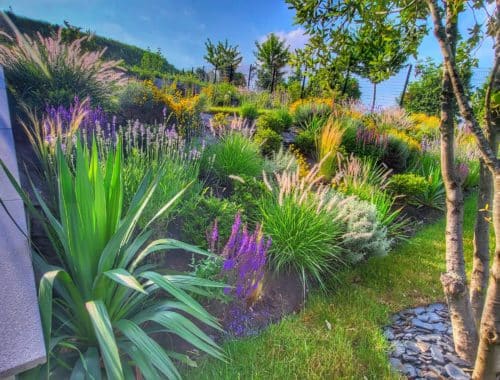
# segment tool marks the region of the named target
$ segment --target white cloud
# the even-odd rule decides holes
[[[283,31],[275,31],[274,34],[278,36],[280,39],[284,39],[292,52],[296,49],[304,47],[308,41],[309,37],[306,33],[304,28],[300,27],[298,28],[287,32]],[[262,36],[259,38],[259,42],[263,42],[268,36]]]

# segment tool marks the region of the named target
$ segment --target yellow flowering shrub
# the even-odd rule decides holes
[[[295,157],[296,158],[299,169],[299,173],[300,177],[304,177],[308,174],[310,169],[309,165],[306,160],[305,156],[299,151],[299,149],[292,144],[291,146],[290,144],[290,151]]]
[[[333,98],[307,98],[305,99],[301,99],[297,100],[290,105],[289,110],[292,115],[300,106],[307,105],[326,105],[330,107],[334,107],[334,102]]]
[[[407,144],[410,149],[417,151],[421,151],[421,147],[420,142],[416,139],[410,136],[404,132],[393,128],[386,131],[387,135],[395,137],[403,141]]]
[[[172,84],[162,89],[157,88],[152,81],[146,81],[145,83],[147,87],[151,89],[154,99],[165,104],[172,113],[175,118],[178,130],[181,135],[185,135],[188,129],[195,129],[199,127],[200,123],[200,114],[203,110],[205,105],[205,98],[199,94],[191,96],[183,96],[182,91],[178,90],[176,82],[172,82]]]
[[[409,118],[412,123],[412,125],[409,132],[416,138],[420,140],[425,137],[431,138],[439,136],[439,126],[440,122],[439,118],[435,116],[431,116],[421,113],[409,115]]]

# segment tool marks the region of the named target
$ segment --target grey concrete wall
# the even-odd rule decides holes
[[[29,244],[26,236],[28,234],[24,204],[1,168],[0,169],[0,197],[6,205],[8,212],[0,205],[0,378],[11,376],[45,362],[46,356],[44,344]],[[12,132],[3,71],[0,65],[0,158],[19,183],[19,174]],[[22,231],[13,222],[9,214],[12,216]]]

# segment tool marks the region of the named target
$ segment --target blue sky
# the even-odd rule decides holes
[[[168,60],[179,68],[189,68],[203,65],[204,43],[208,37],[214,41],[227,39],[233,44],[238,44],[244,57],[243,69],[247,68],[250,63],[254,62],[253,53],[255,41],[263,39],[269,32],[274,32],[287,39],[292,48],[302,46],[307,40],[301,27],[293,24],[293,13],[282,0],[141,0],[0,0],[0,9],[7,9],[11,5],[14,12],[21,15],[54,23],[61,23],[65,20],[84,29],[89,29],[100,35],[116,39],[145,48],[160,48]],[[480,61],[478,75],[482,76],[492,64],[493,52],[490,41],[486,41],[475,53]],[[381,86],[381,96],[385,95],[390,102],[404,82],[405,73],[401,73],[386,84]],[[429,56],[437,60],[441,58],[437,46],[432,35],[424,39],[419,51],[419,57]],[[462,33],[471,23],[472,17],[469,13],[461,22]],[[368,96],[369,88],[368,83],[362,83],[363,97]]]

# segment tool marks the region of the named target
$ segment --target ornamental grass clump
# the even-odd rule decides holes
[[[269,251],[269,262],[277,271],[294,270],[299,274],[304,285],[304,291],[309,278],[311,278],[325,289],[325,279],[331,277],[335,269],[343,264],[339,242],[339,238],[342,233],[342,224],[337,218],[335,205],[336,201],[328,197],[328,187],[321,184],[321,178],[317,164],[307,175],[302,177],[299,169],[275,174],[275,179],[264,177],[269,193],[263,196],[260,205],[260,210],[262,215],[264,232],[272,238],[273,244]]]
[[[6,43],[0,45],[0,63],[4,68],[10,91],[18,103],[26,104],[29,108],[43,110],[46,104],[69,106],[75,96],[81,99],[88,97],[92,100],[93,105],[110,106],[110,97],[117,86],[125,82],[123,70],[120,66],[121,61],[103,61],[104,49],[97,51],[85,51],[82,46],[92,37],[86,36],[79,38],[68,44],[63,41],[61,28],[55,36],[44,37],[39,33],[33,38],[20,32],[3,12],[2,15],[12,30],[13,36],[0,32],[7,39]]]
[[[219,139],[216,143],[207,147],[202,154],[201,163],[202,172],[210,179],[217,183],[220,186],[225,187],[231,185],[231,180],[230,176],[245,176],[252,177],[259,176],[263,169],[264,161],[260,153],[260,147],[249,138],[238,132],[234,131],[226,134]]]
[[[161,180],[163,168],[153,177],[150,171],[146,173],[127,209],[123,207],[123,181],[121,139],[103,162],[99,160],[97,142],[93,141],[90,148],[78,138],[73,160],[68,161],[59,142],[56,146],[55,160],[57,171],[58,195],[58,214],[53,213],[37,189],[32,189],[43,212],[38,212],[27,196],[9,173],[9,177],[31,211],[41,222],[52,244],[54,254],[49,257],[43,252],[33,252],[34,265],[40,277],[39,303],[48,359],[46,364],[30,371],[33,378],[47,378],[53,376],[65,378],[95,378],[122,379],[134,377],[180,379],[174,360],[193,365],[192,361],[187,355],[163,349],[151,336],[160,333],[177,335],[199,350],[221,359],[224,355],[212,339],[192,322],[197,321],[220,330],[219,324],[189,293],[205,294],[207,287],[223,287],[223,285],[191,276],[178,274],[165,275],[156,271],[157,267],[144,261],[149,256],[169,249],[179,249],[205,255],[209,253],[176,240],[167,238],[151,241],[150,225],[182,195],[182,191],[166,202],[142,229],[137,229],[137,224]],[[3,169],[8,172],[2,161]]]
[[[238,212],[235,217],[230,236],[223,248],[219,247],[219,233],[217,219],[214,223],[208,237],[208,241],[211,252],[219,253],[223,260],[221,273],[224,278],[228,279],[229,284],[233,285],[233,288],[226,288],[224,293],[233,295],[238,299],[245,302],[247,306],[252,306],[261,296],[267,258],[267,252],[271,246],[271,239],[264,236],[261,225],[257,224],[253,233],[249,232],[247,226],[242,224],[241,220],[241,216]]]

